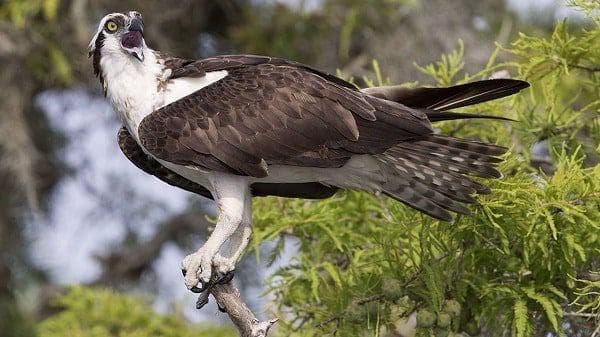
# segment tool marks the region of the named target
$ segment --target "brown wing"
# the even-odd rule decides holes
[[[401,141],[431,134],[431,126],[425,114],[397,103],[373,97],[362,93],[346,82],[308,67],[277,59],[248,56],[229,56],[202,60],[183,64],[172,72],[174,78],[202,76],[208,71],[227,70],[228,76],[152,113],[143,120],[138,129],[142,145],[157,158],[183,165],[192,165],[206,169],[265,178],[268,165],[279,164],[316,167],[341,167],[353,154],[380,153]]]
[[[211,193],[205,188],[171,171],[163,166],[158,162],[145,153],[125,127],[122,127],[118,133],[118,143],[124,155],[137,167],[147,173],[155,176],[166,183],[183,189],[187,191],[201,195],[208,198],[212,198]]]
[[[269,64],[277,66],[288,66],[298,68],[310,72],[342,87],[345,87],[356,91],[360,90],[357,86],[340,78],[330,74],[300,63],[284,59],[264,56],[250,55],[225,55],[199,60],[192,60],[173,57],[163,54],[166,59],[165,65],[173,69],[172,73],[170,78],[191,77],[197,77],[204,76],[205,72],[223,70],[245,66],[249,66],[265,64]]]
[[[166,183],[200,195],[209,198],[213,198],[211,194],[206,188],[175,173],[166,168],[150,156],[145,153],[125,127],[123,127],[119,130],[118,137],[118,142],[122,151],[129,160],[137,167],[147,173],[155,176]],[[251,191],[253,196],[274,196],[315,199],[321,199],[330,197],[336,193],[339,188],[324,185],[317,182],[309,182],[307,183],[256,183],[251,185]]]

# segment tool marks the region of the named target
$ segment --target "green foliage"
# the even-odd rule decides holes
[[[0,331],[2,331],[2,336],[9,337],[17,336],[20,337],[35,336],[34,320],[28,311],[24,309],[18,301],[8,296],[0,296]]]
[[[415,68],[437,80],[438,84],[442,86],[449,86],[453,84],[455,76],[463,69],[464,65],[463,57],[464,55],[464,43],[459,39],[459,49],[451,52],[450,54],[441,56],[441,60],[433,64],[422,67],[415,63]]]
[[[149,303],[142,300],[118,294],[108,290],[91,288],[73,287],[68,293],[57,300],[55,304],[61,311],[47,319],[38,325],[38,337],[62,337],[66,336],[75,337],[140,337],[151,336],[162,337],[235,336],[234,330],[222,327],[214,327],[205,325],[199,326],[192,325],[176,315],[159,315],[152,310]]]
[[[55,19],[59,5],[59,0],[9,0],[0,5],[0,20],[9,20],[19,28],[24,28],[30,19],[41,13],[46,20],[51,20]]]
[[[559,335],[570,332],[564,322],[566,312],[577,311],[592,315],[599,313],[598,281],[581,277],[599,271],[600,261],[600,168],[597,164],[600,147],[600,71],[595,68],[600,62],[600,44],[600,24],[587,29],[572,30],[566,22],[559,23],[549,38],[535,37],[522,34],[507,48],[499,47],[491,56],[487,67],[476,74],[461,74],[463,46],[432,65],[419,68],[441,86],[486,78],[501,71],[508,71],[532,84],[530,89],[514,97],[487,103],[467,110],[514,118],[520,122],[458,121],[437,124],[443,133],[512,145],[499,169],[505,174],[503,179],[487,181],[494,193],[479,198],[480,204],[472,208],[473,216],[460,216],[452,223],[439,222],[388,199],[350,191],[324,201],[293,200],[270,198],[255,201],[255,243],[292,236],[298,240],[298,251],[292,264],[277,271],[271,278],[270,292],[275,295],[281,318],[278,334],[288,336],[338,335],[342,336],[385,335],[382,331],[393,333],[412,313],[417,312],[417,336],[435,336],[488,333],[492,335],[510,334],[521,337],[552,331]],[[546,140],[552,157],[552,169],[544,173],[532,165],[532,146]],[[511,58],[509,62],[495,62],[500,52]]]
[[[304,3],[300,2],[299,9],[277,2],[266,2],[262,4],[253,4],[247,8],[244,17],[240,24],[232,28],[230,34],[233,42],[241,46],[247,52],[257,54],[266,54],[282,57],[313,64],[319,60],[314,57],[323,56],[323,52],[315,53],[315,50],[335,50],[336,62],[343,63],[350,58],[353,48],[362,37],[359,32],[365,32],[370,30],[382,31],[391,24],[402,14],[404,9],[414,6],[417,2],[413,0],[327,0],[319,4],[319,10],[311,10],[304,7]]]
[[[7,21],[19,32],[28,36],[25,40],[21,36],[18,40],[28,42],[23,47],[28,53],[25,64],[28,71],[41,82],[63,85],[69,84],[73,79],[73,73],[71,62],[64,51],[53,41],[62,41],[58,36],[65,32],[60,32],[60,26],[57,22],[57,16],[60,4],[60,0],[10,0],[0,3],[0,22]]]

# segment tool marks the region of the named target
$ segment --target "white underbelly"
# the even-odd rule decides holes
[[[361,185],[365,183],[365,178],[379,174],[379,167],[371,156],[363,155],[352,157],[342,168],[324,168],[306,167],[283,165],[268,165],[268,176],[263,178],[249,177],[244,177],[244,181],[249,185],[256,183],[294,183],[319,182],[327,185],[336,186],[343,188],[358,188],[363,189]],[[185,178],[201,185],[210,190],[212,188],[209,178],[211,172],[194,167],[174,164],[163,160],[157,159],[161,164],[170,170]]]

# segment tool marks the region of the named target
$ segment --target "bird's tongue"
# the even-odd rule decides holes
[[[143,38],[141,32],[135,31],[131,31],[124,34],[121,39],[122,46],[129,49],[140,48],[142,47],[142,40]]]

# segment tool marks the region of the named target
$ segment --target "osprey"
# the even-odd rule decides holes
[[[444,120],[485,117],[481,115],[450,112],[450,110],[514,94],[528,86],[528,82],[506,79],[485,80],[446,88],[408,88],[397,86],[362,89],[330,74],[299,63],[277,58],[248,55],[220,56],[198,60],[179,58],[149,48],[144,41],[144,26],[140,12],[106,14],[89,46],[95,73],[100,79],[104,92],[124,124],[117,137],[122,151],[137,167],[167,183],[215,200],[218,208],[216,227],[202,248],[182,260],[186,287],[195,292],[202,292],[218,279],[230,280],[237,261],[247,245],[251,234],[251,197],[256,196],[274,196],[318,199],[331,197],[340,189],[351,189],[384,194],[437,219],[452,221],[451,213],[470,214],[464,204],[475,203],[474,194],[490,194],[490,189],[468,177],[498,178],[500,174],[494,167],[506,149],[500,146],[435,134],[431,123]]]

